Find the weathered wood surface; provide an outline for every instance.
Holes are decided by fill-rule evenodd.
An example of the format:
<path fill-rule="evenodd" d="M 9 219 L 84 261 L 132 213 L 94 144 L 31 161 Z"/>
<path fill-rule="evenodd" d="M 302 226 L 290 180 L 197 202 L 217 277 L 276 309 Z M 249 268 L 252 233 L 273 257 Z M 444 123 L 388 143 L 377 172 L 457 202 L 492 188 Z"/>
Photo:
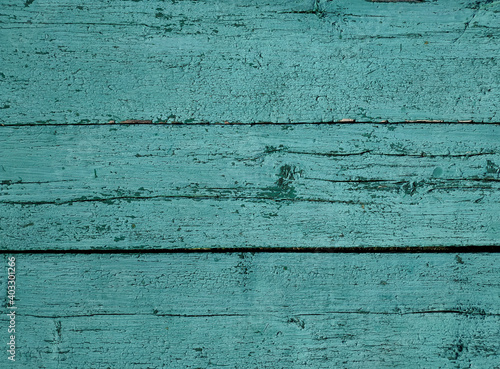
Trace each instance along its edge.
<path fill-rule="evenodd" d="M 356 368 L 499 368 L 500 357 L 500 254 L 482 254 L 382 255 L 378 254 L 344 255 L 250 254 L 65 255 L 19 255 L 16 262 L 17 294 L 18 357 L 14 367 L 59 368 Z M 5 278 L 0 280 L 1 299 L 5 298 Z M 6 314 L 0 316 L 5 325 Z"/>
<path fill-rule="evenodd" d="M 0 5 L 0 122 L 5 124 L 99 122 L 112 120 L 141 119 L 193 122 L 322 122 L 350 118 L 359 121 L 438 119 L 447 121 L 468 120 L 494 122 L 499 120 L 500 100 L 499 43 L 500 5 L 498 1 L 456 0 L 386 3 L 357 0 L 327 1 L 255 1 L 242 3 L 231 1 L 116 1 L 98 0 L 83 2 L 44 0 L 13 1 L 1 0 Z"/>
<path fill-rule="evenodd" d="M 500 125 L 366 125 L 222 126 L 176 125 L 145 125 L 0 127 L 0 220 L 1 248 L 9 250 L 245 247 L 462 246 L 500 245 Z"/>
<path fill-rule="evenodd" d="M 27 368 L 411 368 L 500 368 L 500 254 L 342 254 L 254 253 L 258 248 L 309 248 L 426 247 L 500 247 L 500 126 L 495 124 L 389 124 L 297 125 L 353 119 L 359 122 L 422 120 L 497 122 L 500 105 L 500 1 L 450 0 L 416 2 L 330 1 L 106 1 L 0 0 L 0 249 L 2 253 L 29 252 L 16 257 L 16 363 L 1 358 L 0 366 Z M 174 123 L 286 123 L 282 125 L 170 125 Z M 0 320 L 6 343 L 7 308 L 2 302 Z M 0 300 L 7 302 L 7 278 L 0 278 Z M 183 252 L 202 248 L 217 248 L 221 253 Z M 234 254 L 220 248 L 237 248 L 249 252 Z M 148 124 L 105 124 L 110 121 Z M 144 255 L 133 250 L 155 251 Z"/>

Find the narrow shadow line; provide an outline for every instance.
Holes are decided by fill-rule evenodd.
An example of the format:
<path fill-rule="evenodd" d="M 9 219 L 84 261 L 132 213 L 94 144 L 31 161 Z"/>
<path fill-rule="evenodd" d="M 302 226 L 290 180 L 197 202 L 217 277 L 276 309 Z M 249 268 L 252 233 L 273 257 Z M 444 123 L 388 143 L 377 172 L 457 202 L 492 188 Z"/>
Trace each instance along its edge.
<path fill-rule="evenodd" d="M 424 124 L 429 125 L 500 125 L 500 122 L 462 121 L 424 120 L 396 121 L 391 122 L 385 121 L 353 121 L 349 120 L 345 121 L 308 122 L 220 122 L 195 122 L 191 123 L 177 122 L 155 122 L 148 120 L 128 120 L 120 122 L 79 122 L 57 123 L 50 122 L 36 123 L 6 123 L 0 124 L 0 127 L 51 126 L 105 126 L 120 125 L 124 126 L 137 125 L 159 125 L 182 126 L 264 126 L 266 125 L 275 126 L 312 125 L 351 125 L 355 124 L 374 125 L 382 124 L 383 125 L 412 125 L 416 124 L 420 125 Z"/>
<path fill-rule="evenodd" d="M 33 250 L 26 249 L 12 250 L 1 249 L 0 254 L 155 254 L 180 254 L 195 253 L 199 254 L 222 253 L 281 253 L 312 254 L 316 253 L 333 254 L 367 254 L 372 253 L 383 254 L 448 253 L 500 253 L 500 245 L 491 245 L 487 246 L 447 246 L 425 247 L 321 247 L 317 248 L 307 247 L 291 247 L 247 248 L 243 247 L 225 248 L 189 248 L 167 249 L 163 248 L 149 249 L 139 249 L 135 248 L 127 249 L 57 249 Z"/>

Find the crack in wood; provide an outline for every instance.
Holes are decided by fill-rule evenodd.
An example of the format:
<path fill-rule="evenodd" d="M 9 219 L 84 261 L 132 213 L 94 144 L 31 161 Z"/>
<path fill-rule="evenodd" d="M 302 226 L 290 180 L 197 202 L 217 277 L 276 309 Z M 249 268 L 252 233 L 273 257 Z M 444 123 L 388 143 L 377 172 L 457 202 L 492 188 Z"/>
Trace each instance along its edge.
<path fill-rule="evenodd" d="M 500 313 L 491 313 L 480 310 L 468 309 L 470 310 L 426 310 L 420 311 L 398 312 L 362 311 L 329 311 L 322 313 L 294 313 L 293 317 L 316 316 L 326 316 L 339 314 L 346 315 L 352 314 L 355 315 L 396 315 L 400 316 L 409 315 L 432 314 L 450 314 L 470 316 L 500 316 Z M 82 318 L 102 316 L 150 316 L 167 317 L 190 318 L 230 317 L 251 317 L 257 314 L 224 313 L 206 314 L 177 314 L 157 313 L 153 312 L 149 314 L 145 313 L 97 313 L 70 315 L 46 315 L 24 314 L 17 314 L 20 316 L 47 319 L 61 319 Z M 269 312 L 268 315 L 273 315 L 273 312 Z"/>

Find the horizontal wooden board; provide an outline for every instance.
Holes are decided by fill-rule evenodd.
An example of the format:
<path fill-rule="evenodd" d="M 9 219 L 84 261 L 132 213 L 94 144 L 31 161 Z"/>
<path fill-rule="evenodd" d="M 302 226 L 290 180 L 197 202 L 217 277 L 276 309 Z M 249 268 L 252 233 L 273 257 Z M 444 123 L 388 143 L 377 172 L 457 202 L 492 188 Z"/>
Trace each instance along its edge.
<path fill-rule="evenodd" d="M 0 91 L 0 122 L 6 124 L 33 124 L 119 121 L 129 119 L 190 122 L 312 122 L 335 121 L 346 118 L 372 122 L 383 120 L 398 121 L 423 119 L 453 121 L 498 122 L 500 106 L 499 41 L 500 5 L 497 1 L 451 0 L 408 2 L 374 2 L 362 0 L 320 1 L 295 0 L 236 2 L 227 0 L 211 1 L 108 1 L 76 2 L 65 0 L 5 1 L 0 1 Z"/>
<path fill-rule="evenodd" d="M 498 368 L 500 348 L 500 254 L 482 254 L 383 255 L 379 254 L 345 255 L 235 253 L 231 254 L 66 255 L 18 255 L 16 262 L 16 319 L 17 367 L 57 368 L 217 368 L 377 368 L 400 367 L 425 368 Z M 0 278 L 0 298 L 6 299 L 6 278 Z M 7 314 L 1 314 L 1 325 L 6 325 Z"/>
<path fill-rule="evenodd" d="M 62 126 L 0 127 L 0 219 L 1 249 L 13 250 L 76 249 L 123 249 L 253 247 L 324 247 L 477 246 L 500 245 L 500 125 L 347 125 L 235 126 L 161 125 Z"/>

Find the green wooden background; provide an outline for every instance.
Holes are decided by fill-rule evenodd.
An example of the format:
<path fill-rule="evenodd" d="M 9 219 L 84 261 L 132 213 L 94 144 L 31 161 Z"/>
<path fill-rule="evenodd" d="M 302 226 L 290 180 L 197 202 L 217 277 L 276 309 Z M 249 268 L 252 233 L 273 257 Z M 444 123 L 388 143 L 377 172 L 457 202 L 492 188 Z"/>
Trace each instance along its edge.
<path fill-rule="evenodd" d="M 500 368 L 500 117 L 500 2 L 489 0 L 367 1 L 363 0 L 215 1 L 0 0 L 0 251 L 2 255 L 0 341 L 5 344 L 0 359 L 1 368 L 419 368 Z M 7 264 L 11 256 L 16 257 L 16 362 L 8 361 Z"/>

